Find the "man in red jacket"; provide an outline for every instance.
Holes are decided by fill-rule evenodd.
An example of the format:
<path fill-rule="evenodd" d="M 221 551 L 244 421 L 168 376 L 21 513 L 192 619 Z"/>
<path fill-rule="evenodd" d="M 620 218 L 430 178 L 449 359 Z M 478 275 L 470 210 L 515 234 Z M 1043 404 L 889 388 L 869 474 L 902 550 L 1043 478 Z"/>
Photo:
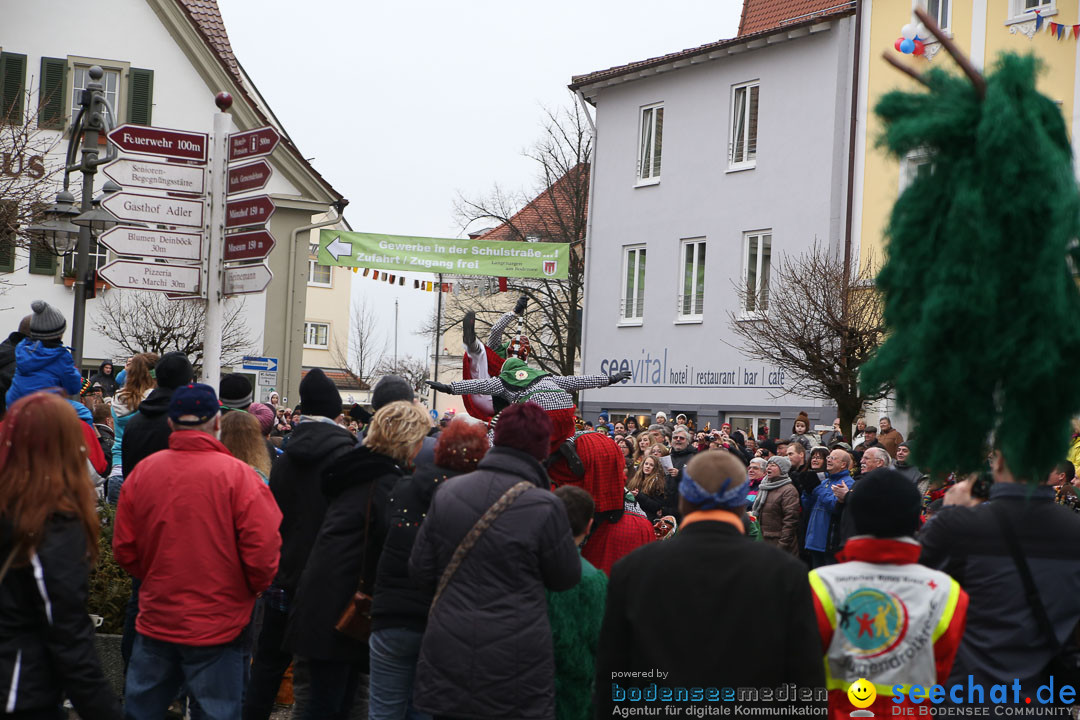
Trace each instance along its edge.
<path fill-rule="evenodd" d="M 248 465 L 233 457 L 217 438 L 220 431 L 219 402 L 212 388 L 200 383 L 177 388 L 169 404 L 170 447 L 146 457 L 125 481 L 118 504 L 113 541 L 115 559 L 141 582 L 136 642 L 126 678 L 125 713 L 127 718 L 160 720 L 183 683 L 207 718 L 240 718 L 245 667 L 243 640 L 257 594 L 268 587 L 277 570 L 281 540 L 278 531 L 282 516 L 268 488 Z"/>

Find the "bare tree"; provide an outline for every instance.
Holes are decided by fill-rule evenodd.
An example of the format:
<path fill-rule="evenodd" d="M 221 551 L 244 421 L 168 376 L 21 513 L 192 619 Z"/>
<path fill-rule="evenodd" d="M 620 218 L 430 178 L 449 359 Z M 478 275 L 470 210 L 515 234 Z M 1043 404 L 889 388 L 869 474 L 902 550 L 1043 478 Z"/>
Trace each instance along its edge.
<path fill-rule="evenodd" d="M 386 352 L 387 341 L 384 335 L 378 331 L 378 325 L 374 312 L 362 298 L 353 302 L 350 312 L 350 331 L 345 341 L 339 340 L 331 352 L 333 360 L 344 372 L 364 389 L 370 388 L 372 379 Z"/>
<path fill-rule="evenodd" d="M 179 351 L 187 355 L 197 369 L 202 365 L 205 321 L 205 301 L 198 299 L 170 300 L 159 292 L 119 291 L 106 292 L 95 312 L 94 321 L 103 335 L 113 342 L 119 353 L 155 352 L 160 355 L 166 352 Z M 222 334 L 222 363 L 226 365 L 236 364 L 244 354 L 253 351 L 253 341 L 242 316 L 243 300 L 231 300 L 226 303 Z"/>
<path fill-rule="evenodd" d="M 497 226 L 483 239 L 569 243 L 570 248 L 567 280 L 527 279 L 507 279 L 507 291 L 512 299 L 524 293 L 530 300 L 524 323 L 524 331 L 533 341 L 533 358 L 542 369 L 565 375 L 573 374 L 580 347 L 581 323 L 580 307 L 583 296 L 584 258 L 590 167 L 593 138 L 587 119 L 577 105 L 557 110 L 546 110 L 542 136 L 524 155 L 537 163 L 538 181 L 534 192 L 510 192 L 497 185 L 487 197 L 472 200 L 459 195 L 455 210 L 465 228 L 483 223 Z M 483 337 L 485 330 L 502 312 L 491 308 L 491 298 L 471 278 L 460 284 L 466 289 L 448 298 L 442 316 L 441 333 L 458 325 L 467 309 L 477 312 L 477 332 Z"/>
<path fill-rule="evenodd" d="M 407 355 L 398 359 L 396 363 L 391 359 L 385 359 L 380 364 L 377 371 L 378 375 L 398 375 L 407 381 L 418 396 L 425 397 L 430 390 L 423 381 L 431 379 L 430 369 L 426 360 Z"/>
<path fill-rule="evenodd" d="M 884 387 L 872 392 L 863 391 L 859 382 L 860 369 L 874 354 L 884 339 L 885 327 L 880 296 L 873 284 L 872 261 L 857 267 L 831 252 L 816 241 L 807 251 L 796 256 L 784 255 L 774 267 L 769 283 L 758 292 L 753 287 L 737 286 L 740 310 L 729 313 L 731 330 L 742 340 L 741 350 L 747 358 L 773 364 L 783 370 L 791 382 L 788 392 L 831 401 L 837 406 L 842 428 L 850 429 L 866 404 L 886 397 L 892 387 Z M 745 313 L 748 308 L 754 313 L 749 320 Z"/>

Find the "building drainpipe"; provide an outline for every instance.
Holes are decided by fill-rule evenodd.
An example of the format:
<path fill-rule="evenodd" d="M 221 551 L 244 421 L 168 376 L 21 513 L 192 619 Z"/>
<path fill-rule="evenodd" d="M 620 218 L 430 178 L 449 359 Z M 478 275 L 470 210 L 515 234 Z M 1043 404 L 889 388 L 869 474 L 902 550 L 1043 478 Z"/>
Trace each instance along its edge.
<path fill-rule="evenodd" d="M 593 227 L 595 192 L 596 183 L 594 171 L 595 162 L 598 149 L 598 135 L 596 125 L 588 111 L 587 104 L 582 92 L 579 88 L 575 94 L 592 131 L 593 137 L 592 157 L 589 163 L 589 191 L 584 252 L 586 274 L 591 263 L 591 253 L 593 242 Z M 587 280 L 584 284 L 583 311 L 580 331 L 582 350 L 581 358 L 582 368 L 582 373 L 586 374 L 584 354 L 587 320 L 590 305 L 588 301 L 589 285 Z"/>
<path fill-rule="evenodd" d="M 286 317 L 286 333 L 285 352 L 282 361 L 283 370 L 282 375 L 284 381 L 283 386 L 286 390 L 290 385 L 292 378 L 291 358 L 293 345 L 293 332 L 295 288 L 295 250 L 300 232 L 305 232 L 334 224 L 342 219 L 344 209 L 349 203 L 348 199 L 342 198 L 331 205 L 336 212 L 336 216 L 321 222 L 298 227 L 293 229 L 290 236 L 288 271 L 288 283 Z M 283 392 L 281 401 L 290 403 Z"/>
<path fill-rule="evenodd" d="M 863 6 L 863 0 L 855 0 L 856 9 L 852 77 L 852 85 L 849 132 L 848 172 L 846 194 L 844 257 L 845 280 L 850 277 L 853 225 L 853 207 L 857 133 L 860 73 L 861 67 L 861 37 Z"/>

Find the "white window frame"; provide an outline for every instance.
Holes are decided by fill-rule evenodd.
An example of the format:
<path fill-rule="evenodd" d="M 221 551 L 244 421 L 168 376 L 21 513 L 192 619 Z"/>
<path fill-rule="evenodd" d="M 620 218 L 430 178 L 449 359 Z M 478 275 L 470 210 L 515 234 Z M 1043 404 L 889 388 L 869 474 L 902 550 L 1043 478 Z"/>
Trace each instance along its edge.
<path fill-rule="evenodd" d="M 87 267 L 90 270 L 98 270 L 108 262 L 109 250 L 105 245 L 99 243 L 97 238 L 91 236 Z M 61 271 L 62 276 L 74 275 L 77 258 L 77 252 L 73 252 L 66 255 L 62 258 Z"/>
<path fill-rule="evenodd" d="M 766 285 L 769 286 L 769 279 L 771 275 L 771 263 L 773 243 L 773 232 L 771 228 L 743 232 L 742 238 L 742 250 L 743 254 L 742 271 L 739 282 L 744 293 L 750 291 L 746 287 L 748 280 L 751 238 L 757 238 L 757 253 L 755 263 L 755 297 L 760 294 L 762 277 L 766 277 Z M 756 307 L 756 300 L 754 310 L 747 309 L 745 299 L 742 300 L 739 315 L 739 319 L 751 320 L 764 318 L 768 312 L 768 298 L 766 298 L 766 308 L 762 310 Z M 768 272 L 762 274 L 762 266 L 764 253 L 762 251 L 763 239 L 767 235 L 770 241 L 769 265 Z"/>
<path fill-rule="evenodd" d="M 330 337 L 330 323 L 323 322 L 305 321 L 304 326 L 304 348 L 309 349 L 328 350 Z M 325 344 L 318 344 L 317 327 L 323 327 L 326 329 L 325 338 Z M 314 330 L 315 334 L 311 335 Z"/>
<path fill-rule="evenodd" d="M 67 127 L 69 132 L 76 113 L 75 108 L 79 106 L 75 101 L 75 68 L 83 68 L 88 69 L 94 65 L 99 65 L 106 73 L 113 72 L 117 73 L 117 89 L 115 95 L 115 103 L 112 107 L 115 123 L 118 126 L 126 122 L 126 107 L 130 70 L 131 66 L 129 62 L 110 60 L 105 60 L 79 56 L 67 56 L 67 76 L 65 82 L 65 108 Z"/>
<path fill-rule="evenodd" d="M 680 243 L 677 267 L 678 271 L 677 286 L 677 313 L 676 324 L 702 323 L 703 317 L 706 273 L 708 260 L 707 241 L 705 237 L 683 238 Z M 691 245 L 695 246 L 692 257 L 691 267 L 690 312 L 684 312 L 684 292 L 686 277 L 686 248 Z M 700 254 L 695 247 L 700 244 L 705 250 L 704 267 L 699 266 Z M 700 272 L 702 280 L 700 294 L 695 280 Z"/>
<path fill-rule="evenodd" d="M 1057 14 L 1056 0 L 1045 0 L 1036 8 L 1026 8 L 1026 0 L 1009 0 L 1009 16 L 1005 24 L 1011 24 L 1030 21 L 1035 19 L 1034 9 L 1039 9 L 1041 16 L 1045 18 L 1053 16 Z"/>
<path fill-rule="evenodd" d="M 730 125 L 727 158 L 728 172 L 733 172 L 747 170 L 755 168 L 758 150 L 758 139 L 760 135 L 760 80 L 756 79 L 731 86 L 729 120 Z M 739 160 L 735 158 L 738 124 L 736 117 L 737 105 L 737 95 L 740 90 L 745 90 L 747 101 L 744 110 L 745 119 L 742 130 L 744 147 L 746 151 L 746 157 Z M 749 98 L 753 87 L 758 87 L 758 121 L 756 125 L 757 130 L 755 134 L 753 157 L 750 157 L 749 147 L 750 113 Z"/>
<path fill-rule="evenodd" d="M 308 287 L 333 288 L 333 266 L 319 264 L 316 259 L 309 259 Z M 329 269 L 329 281 L 325 283 L 315 280 L 315 270 L 317 266 L 320 267 L 324 267 Z"/>
<path fill-rule="evenodd" d="M 622 246 L 622 273 L 620 277 L 621 291 L 621 298 L 618 325 L 623 326 L 641 326 L 643 322 L 643 313 L 645 300 L 644 291 L 646 279 L 644 274 L 637 272 L 643 262 L 647 260 L 647 246 L 643 244 Z M 633 287 L 633 296 L 630 297 L 629 277 L 631 261 L 634 263 Z M 628 302 L 631 309 L 636 304 L 637 310 L 636 314 L 627 315 Z"/>
<path fill-rule="evenodd" d="M 736 427 L 735 419 L 745 419 L 749 418 L 751 421 L 751 426 L 750 431 L 756 442 L 758 428 L 761 422 L 766 420 L 770 425 L 770 434 L 772 429 L 772 424 L 775 420 L 778 426 L 782 418 L 778 415 L 754 415 L 749 413 L 745 415 L 737 412 L 726 414 L 725 421 L 732 423 L 732 429 L 743 429 Z"/>
<path fill-rule="evenodd" d="M 662 168 L 663 123 L 661 120 L 661 130 L 659 142 L 660 151 L 660 168 L 654 173 L 657 144 L 656 125 L 657 111 L 663 111 L 665 103 L 659 102 L 639 107 L 637 145 L 638 149 L 636 169 L 636 186 L 643 186 L 654 185 L 660 183 Z M 650 160 L 648 168 L 645 167 L 645 155 L 646 149 L 645 136 L 646 124 L 649 124 L 652 146 L 650 150 Z M 645 115 L 651 111 L 648 121 Z"/>
<path fill-rule="evenodd" d="M 956 0 L 938 0 L 939 11 L 936 15 L 944 15 L 944 18 L 937 17 L 930 11 L 929 6 L 930 0 L 916 0 L 917 6 L 922 8 L 936 20 L 941 28 L 952 38 L 952 27 L 951 23 L 953 14 L 953 10 Z M 941 13 L 940 9 L 942 2 L 947 3 L 946 13 Z M 929 44 L 937 41 L 931 37 L 923 42 Z"/>
<path fill-rule="evenodd" d="M 898 187 L 898 195 L 904 192 L 914 181 L 918 176 L 919 169 L 924 166 L 932 165 L 932 157 L 929 151 L 921 148 L 910 152 L 900 161 L 900 173 Z"/>

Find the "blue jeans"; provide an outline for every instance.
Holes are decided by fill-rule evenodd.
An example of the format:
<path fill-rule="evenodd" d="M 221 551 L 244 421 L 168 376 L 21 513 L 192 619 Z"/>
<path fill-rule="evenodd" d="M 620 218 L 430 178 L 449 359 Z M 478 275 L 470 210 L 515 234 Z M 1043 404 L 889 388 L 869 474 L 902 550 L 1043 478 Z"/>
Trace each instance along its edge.
<path fill-rule="evenodd" d="M 405 628 L 390 628 L 372 632 L 369 640 L 370 656 L 369 720 L 430 720 L 430 716 L 414 709 L 412 705 L 412 693 L 423 632 Z"/>
<path fill-rule="evenodd" d="M 125 703 L 125 720 L 160 720 L 183 685 L 198 704 L 202 717 L 208 720 L 240 720 L 242 707 L 245 657 L 241 633 L 240 638 L 227 644 L 203 647 L 189 646 L 155 640 L 141 634 L 137 636 L 126 678 Z"/>

